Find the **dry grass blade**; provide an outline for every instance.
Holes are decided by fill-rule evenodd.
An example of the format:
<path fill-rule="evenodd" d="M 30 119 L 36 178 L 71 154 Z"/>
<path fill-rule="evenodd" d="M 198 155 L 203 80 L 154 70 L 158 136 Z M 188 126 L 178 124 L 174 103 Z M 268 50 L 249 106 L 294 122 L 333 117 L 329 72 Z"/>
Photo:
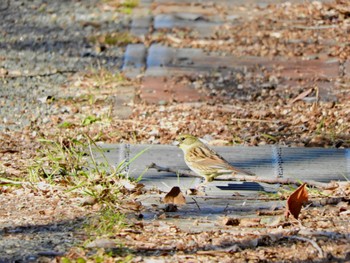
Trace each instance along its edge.
<path fill-rule="evenodd" d="M 305 91 L 301 93 L 296 97 L 290 101 L 290 104 L 296 103 L 295 102 L 303 99 L 313 92 L 314 90 L 314 88 L 309 88 L 311 89 L 308 89 Z"/>

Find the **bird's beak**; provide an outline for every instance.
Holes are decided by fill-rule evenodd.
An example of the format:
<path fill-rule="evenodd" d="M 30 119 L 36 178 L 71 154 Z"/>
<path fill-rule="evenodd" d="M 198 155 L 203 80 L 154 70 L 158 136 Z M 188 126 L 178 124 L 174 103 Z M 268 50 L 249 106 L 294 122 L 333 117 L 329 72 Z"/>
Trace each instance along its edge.
<path fill-rule="evenodd" d="M 180 143 L 177 141 L 173 141 L 172 145 L 180 147 L 179 146 Z"/>

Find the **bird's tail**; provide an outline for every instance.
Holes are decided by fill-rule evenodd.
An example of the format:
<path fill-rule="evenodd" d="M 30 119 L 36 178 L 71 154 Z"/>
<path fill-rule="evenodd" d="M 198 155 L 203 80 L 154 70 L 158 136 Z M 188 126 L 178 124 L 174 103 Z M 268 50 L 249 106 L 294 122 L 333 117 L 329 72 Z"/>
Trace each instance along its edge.
<path fill-rule="evenodd" d="M 254 176 L 256 176 L 256 174 L 252 173 L 252 172 L 240 169 L 236 167 L 233 168 L 235 169 L 233 169 L 235 173 L 243 175 Z"/>

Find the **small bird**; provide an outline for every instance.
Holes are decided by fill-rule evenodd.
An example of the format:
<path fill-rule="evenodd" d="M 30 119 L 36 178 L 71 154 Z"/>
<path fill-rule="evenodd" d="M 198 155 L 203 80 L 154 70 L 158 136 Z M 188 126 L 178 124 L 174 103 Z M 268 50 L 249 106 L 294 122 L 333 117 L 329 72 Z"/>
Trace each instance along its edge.
<path fill-rule="evenodd" d="M 236 168 L 231 165 L 222 157 L 218 154 L 212 150 L 196 137 L 188 134 L 182 134 L 177 137 L 176 140 L 178 143 L 179 148 L 183 149 L 184 155 L 184 159 L 187 165 L 192 171 L 201 176 L 205 178 L 204 184 L 212 181 L 216 177 L 222 175 L 232 174 L 255 175 L 255 174 Z"/>

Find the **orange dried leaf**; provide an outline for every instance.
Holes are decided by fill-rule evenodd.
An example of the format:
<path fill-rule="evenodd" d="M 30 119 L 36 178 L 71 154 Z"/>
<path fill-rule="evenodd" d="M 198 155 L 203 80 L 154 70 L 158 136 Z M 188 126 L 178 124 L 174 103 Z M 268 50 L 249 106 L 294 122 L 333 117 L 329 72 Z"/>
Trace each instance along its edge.
<path fill-rule="evenodd" d="M 293 215 L 295 219 L 297 219 L 301 210 L 301 208 L 304 204 L 308 202 L 308 194 L 306 186 L 306 182 L 299 187 L 291 194 L 287 200 L 287 203 L 285 215 L 287 217 L 291 214 Z"/>
<path fill-rule="evenodd" d="M 179 187 L 176 186 L 172 188 L 169 193 L 168 192 L 164 198 L 163 202 L 169 204 L 181 205 L 186 204 L 186 200 Z"/>

